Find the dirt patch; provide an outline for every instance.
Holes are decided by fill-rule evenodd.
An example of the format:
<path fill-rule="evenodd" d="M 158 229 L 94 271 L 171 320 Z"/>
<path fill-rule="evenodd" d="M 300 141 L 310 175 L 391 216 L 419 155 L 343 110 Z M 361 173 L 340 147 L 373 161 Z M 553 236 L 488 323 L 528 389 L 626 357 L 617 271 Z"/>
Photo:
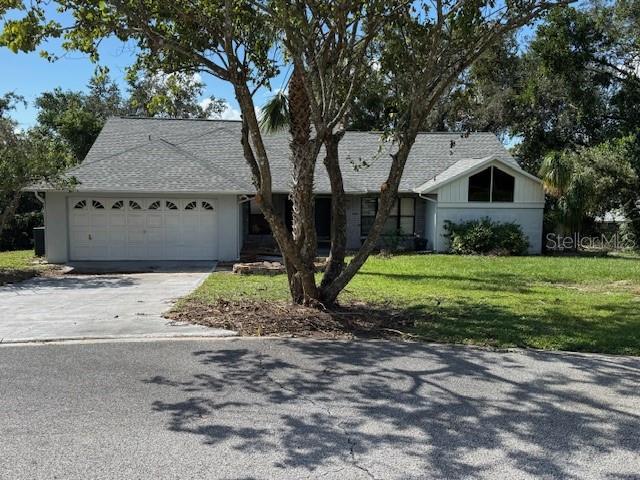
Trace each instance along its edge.
<path fill-rule="evenodd" d="M 385 337 L 411 336 L 410 332 L 416 320 L 408 314 L 385 306 L 372 306 L 362 303 L 350 303 L 329 310 L 325 310 L 295 305 L 284 302 L 250 301 L 229 301 L 220 299 L 214 303 L 208 303 L 197 300 L 189 300 L 167 314 L 167 318 L 212 327 L 234 330 L 245 336 L 272 336 L 324 338 Z"/>
<path fill-rule="evenodd" d="M 50 265 L 52 266 L 41 266 L 28 269 L 0 269 L 0 286 L 18 283 L 33 277 L 40 276 L 44 276 L 48 277 L 61 275 L 65 272 L 62 267 Z"/>

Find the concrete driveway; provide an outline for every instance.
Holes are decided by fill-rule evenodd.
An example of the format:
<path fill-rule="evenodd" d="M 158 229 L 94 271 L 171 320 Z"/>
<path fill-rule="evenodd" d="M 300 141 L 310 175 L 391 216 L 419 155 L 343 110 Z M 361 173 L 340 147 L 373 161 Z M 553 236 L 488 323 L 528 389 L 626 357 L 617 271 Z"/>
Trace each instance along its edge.
<path fill-rule="evenodd" d="M 58 339 L 185 336 L 217 336 L 229 334 L 229 332 L 173 322 L 163 318 L 161 314 L 169 309 L 176 299 L 189 293 L 203 281 L 214 266 L 209 263 L 188 266 L 189 268 L 167 268 L 151 273 L 105 273 L 97 275 L 68 274 L 63 276 L 34 278 L 18 284 L 0 287 L 0 342 L 7 343 Z M 119 271 L 119 267 L 115 266 L 109 270 Z"/>
<path fill-rule="evenodd" d="M 13 480 L 62 479 L 156 480 L 195 479 L 255 480 L 321 479 L 325 480 L 512 479 L 632 480 L 640 478 L 640 358 L 536 352 L 493 352 L 479 349 L 377 341 L 338 342 L 298 340 L 202 339 L 162 341 L 18 346 L 0 346 L 0 478 Z"/>

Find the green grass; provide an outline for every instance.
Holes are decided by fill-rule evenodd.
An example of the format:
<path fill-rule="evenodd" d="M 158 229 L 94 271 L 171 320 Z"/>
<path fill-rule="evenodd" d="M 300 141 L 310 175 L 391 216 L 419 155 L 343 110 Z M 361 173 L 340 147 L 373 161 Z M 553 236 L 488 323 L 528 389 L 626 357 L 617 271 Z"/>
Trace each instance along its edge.
<path fill-rule="evenodd" d="M 640 355 L 640 258 L 522 257 L 471 257 L 440 255 L 405 255 L 389 258 L 371 257 L 340 298 L 363 300 L 374 304 L 387 303 L 410 312 L 417 320 L 414 332 L 434 341 L 507 347 L 521 347 Z M 221 298 L 232 300 L 245 299 L 287 300 L 286 277 L 242 276 L 215 272 L 191 297 L 209 302 Z"/>
<path fill-rule="evenodd" d="M 0 252 L 0 270 L 6 270 L 13 269 L 15 270 L 33 268 L 32 263 L 34 259 L 34 255 L 33 250 L 20 250 L 16 251 L 10 251 Z"/>
<path fill-rule="evenodd" d="M 37 274 L 43 267 L 33 263 L 35 258 L 33 250 L 19 250 L 17 251 L 10 251 L 0 252 L 0 285 L 7 283 L 15 282 L 29 278 Z"/>

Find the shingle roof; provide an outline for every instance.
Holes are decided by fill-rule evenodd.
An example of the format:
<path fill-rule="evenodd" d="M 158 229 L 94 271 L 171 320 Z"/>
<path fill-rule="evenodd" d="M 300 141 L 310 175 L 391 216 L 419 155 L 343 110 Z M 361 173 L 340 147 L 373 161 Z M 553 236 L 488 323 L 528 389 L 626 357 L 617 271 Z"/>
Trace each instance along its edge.
<path fill-rule="evenodd" d="M 470 158 L 462 159 L 454 163 L 442 172 L 424 183 L 414 188 L 414 192 L 423 194 L 430 193 L 435 191 L 444 185 L 460 177 L 470 170 L 480 168 L 493 161 L 505 162 L 504 163 L 522 174 L 539 182 L 541 181 L 527 172 L 522 170 L 517 163 L 503 159 L 495 155 L 490 155 L 483 158 Z"/>
<path fill-rule="evenodd" d="M 244 159 L 240 141 L 241 122 L 216 120 L 180 120 L 125 118 L 110 118 L 83 162 L 68 172 L 80 182 L 77 191 L 124 191 L 182 193 L 254 193 L 250 172 Z M 472 133 L 467 136 L 456 133 L 419 133 L 406 166 L 400 187 L 401 192 L 410 192 L 463 159 L 478 159 L 493 155 L 520 168 L 493 133 Z M 340 144 L 340 157 L 346 193 L 378 192 L 388 173 L 393 145 L 381 143 L 379 134 L 366 132 L 347 132 Z M 264 135 L 272 170 L 274 192 L 288 192 L 291 179 L 288 156 L 289 136 L 287 132 Z M 320 160 L 316 172 L 315 190 L 319 193 L 330 193 L 329 181 Z"/>

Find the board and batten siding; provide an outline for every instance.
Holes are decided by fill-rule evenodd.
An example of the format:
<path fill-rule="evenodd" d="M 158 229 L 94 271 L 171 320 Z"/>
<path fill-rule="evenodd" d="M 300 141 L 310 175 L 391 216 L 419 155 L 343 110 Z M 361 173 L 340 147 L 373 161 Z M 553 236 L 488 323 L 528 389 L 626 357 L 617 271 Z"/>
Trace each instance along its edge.
<path fill-rule="evenodd" d="M 545 198 L 543 188 L 541 184 L 500 162 L 493 162 L 470 172 L 464 176 L 444 185 L 437 190 L 437 209 L 435 216 L 434 250 L 441 252 L 448 250 L 449 244 L 444 227 L 447 220 L 456 223 L 488 217 L 497 222 L 513 222 L 520 225 L 530 244 L 529 253 L 538 255 L 542 250 L 543 215 Z M 494 166 L 515 177 L 514 190 L 514 202 L 503 203 L 473 202 L 468 202 L 468 193 L 469 177 L 490 166 Z M 433 212 L 427 210 L 428 222 L 430 217 L 433 222 Z"/>

